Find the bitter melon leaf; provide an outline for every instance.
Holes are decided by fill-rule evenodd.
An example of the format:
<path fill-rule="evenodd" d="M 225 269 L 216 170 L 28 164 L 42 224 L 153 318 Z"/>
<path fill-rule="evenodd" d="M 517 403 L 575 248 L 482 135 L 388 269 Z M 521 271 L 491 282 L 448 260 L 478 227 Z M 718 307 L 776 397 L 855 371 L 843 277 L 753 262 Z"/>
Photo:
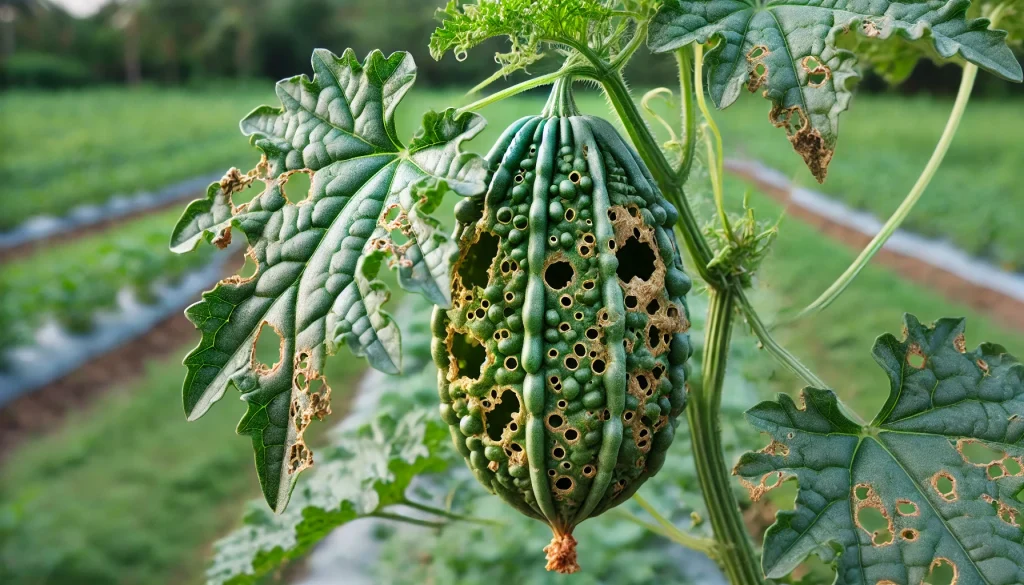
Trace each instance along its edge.
<path fill-rule="evenodd" d="M 988 20 L 965 18 L 969 0 L 926 0 L 914 2 L 896 2 L 888 0 L 839 0 L 831 3 L 818 0 L 667 0 L 650 24 L 649 45 L 655 52 L 669 51 L 694 42 L 719 42 L 707 55 L 710 94 L 719 109 L 733 104 L 744 85 L 752 92 L 758 90 L 773 103 L 769 118 L 777 126 L 784 128 L 793 146 L 819 181 L 824 181 L 837 142 L 839 114 L 849 107 L 852 81 L 857 76 L 854 53 L 836 47 L 837 37 L 854 32 L 884 40 L 896 34 L 908 40 L 928 38 L 943 59 L 959 56 L 1003 78 L 1021 81 L 1022 69 L 1005 43 L 1005 32 L 987 30 Z"/>
<path fill-rule="evenodd" d="M 295 489 L 289 509 L 282 514 L 273 514 L 257 501 L 252 504 L 241 527 L 216 543 L 213 563 L 207 573 L 208 583 L 237 585 L 255 583 L 260 577 L 278 569 L 284 562 L 301 556 L 336 528 L 351 521 L 369 516 L 401 501 L 413 477 L 419 474 L 441 471 L 448 467 L 443 446 L 450 436 L 432 414 L 424 410 L 414 410 L 398 418 L 384 416 L 358 432 L 343 437 L 325 452 L 325 460 L 318 465 L 315 473 Z"/>
<path fill-rule="evenodd" d="M 186 312 L 203 334 L 200 344 L 184 361 L 188 369 L 183 391 L 184 406 L 190 421 L 200 417 L 234 383 L 248 407 L 237 432 L 252 436 L 258 474 L 267 502 L 277 511 L 283 510 L 298 473 L 314 462 L 302 438 L 311 419 L 329 414 L 330 389 L 321 374 L 325 357 L 343 343 L 380 371 L 395 373 L 401 368 L 400 331 L 394 319 L 383 308 L 389 297 L 388 286 L 375 278 L 385 261 L 399 270 L 399 285 L 445 306 L 449 301 L 448 267 L 453 246 L 429 214 L 447 191 L 470 196 L 484 191 L 488 170 L 481 156 L 461 152 L 461 143 L 479 133 L 485 124 L 480 116 L 450 110 L 425 115 L 423 127 L 406 148 L 395 138 L 394 111 L 414 80 L 415 66 L 407 52 L 386 56 L 375 50 L 360 64 L 349 49 L 340 58 L 322 49 L 313 52 L 314 79 L 298 76 L 277 84 L 283 108 L 260 107 L 242 121 L 242 128 L 263 153 L 262 163 L 245 175 L 234 169 L 209 189 L 206 198 L 190 204 L 173 232 L 171 246 L 177 252 L 190 251 L 204 238 L 224 248 L 236 227 L 245 235 L 257 272 L 249 277 L 235 276 L 223 281 Z M 271 328 L 280 340 L 280 355 L 272 368 L 258 362 L 255 349 L 260 333 Z M 309 193 L 287 193 L 289 179 L 298 172 L 311 175 Z M 246 204 L 234 205 L 232 195 L 259 183 L 265 190 Z"/>
<path fill-rule="evenodd" d="M 984 344 L 972 351 L 966 351 L 963 320 L 943 319 L 927 327 L 908 314 L 903 341 L 887 334 L 876 341 L 873 355 L 889 377 L 891 389 L 887 402 L 872 423 L 862 426 L 847 416 L 833 391 L 811 388 L 804 390 L 800 407 L 786 394 L 748 410 L 750 423 L 773 438 L 761 452 L 744 454 L 735 470 L 755 499 L 793 477 L 799 486 L 795 510 L 781 512 L 764 536 L 763 569 L 770 578 L 786 576 L 812 553 L 836 564 L 838 585 L 918 584 L 936 582 L 940 574 L 958 585 L 1008 584 L 1024 582 L 1024 506 L 1018 498 L 1024 484 L 1024 367 L 999 345 Z"/>

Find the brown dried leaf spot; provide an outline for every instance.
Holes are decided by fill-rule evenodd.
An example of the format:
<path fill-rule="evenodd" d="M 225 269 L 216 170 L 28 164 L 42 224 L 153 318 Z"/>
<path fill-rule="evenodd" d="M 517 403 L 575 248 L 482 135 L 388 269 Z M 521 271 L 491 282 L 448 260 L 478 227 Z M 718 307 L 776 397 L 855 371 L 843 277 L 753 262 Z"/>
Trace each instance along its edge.
<path fill-rule="evenodd" d="M 952 578 L 949 582 L 949 585 L 957 585 L 959 578 L 959 573 L 958 566 L 948 558 L 938 557 L 931 562 L 929 569 L 930 573 L 943 566 L 949 566 L 951 569 L 953 574 Z"/>
<path fill-rule="evenodd" d="M 1003 522 L 1014 527 L 1020 528 L 1019 517 L 1019 511 L 1003 502 L 994 498 L 986 493 L 981 496 L 983 501 L 993 506 L 999 519 Z"/>
<path fill-rule="evenodd" d="M 953 502 L 957 500 L 958 496 L 956 480 L 948 471 L 940 471 L 931 477 L 930 481 L 931 485 L 940 498 L 948 502 Z M 950 485 L 948 490 L 939 485 L 942 480 L 947 481 Z"/>
<path fill-rule="evenodd" d="M 580 567 L 577 560 L 577 542 L 570 533 L 562 534 L 556 531 L 550 544 L 543 549 L 546 554 L 547 563 L 545 568 L 549 571 L 554 571 L 563 574 L 571 574 L 579 571 Z"/>
<path fill-rule="evenodd" d="M 927 358 L 919 344 L 911 343 L 907 349 L 907 353 L 905 358 L 908 365 L 915 369 L 923 369 L 927 362 Z"/>
<path fill-rule="evenodd" d="M 211 242 L 220 249 L 225 249 L 230 245 L 232 238 L 232 229 L 230 225 L 222 230 Z"/>
<path fill-rule="evenodd" d="M 782 485 L 789 477 L 782 471 L 773 471 L 762 476 L 759 483 L 755 484 L 739 476 L 740 483 L 748 492 L 751 501 L 756 503 L 766 494 L 772 490 Z M 735 468 L 733 474 L 738 475 Z"/>
<path fill-rule="evenodd" d="M 816 56 L 808 55 L 801 60 L 801 66 L 808 76 L 808 85 L 812 87 L 820 87 L 826 83 L 831 77 L 831 69 L 822 63 Z"/>
<path fill-rule="evenodd" d="M 863 483 L 855 485 L 851 497 L 854 507 L 854 521 L 857 526 L 871 537 L 872 545 L 878 547 L 891 545 L 895 540 L 892 536 L 894 532 L 894 523 L 880 496 L 870 484 Z M 886 529 L 870 530 L 861 523 L 860 515 L 864 508 L 873 508 L 883 517 L 887 524 Z M 861 491 L 865 492 L 863 497 L 859 496 Z M 879 538 L 883 538 L 884 542 L 879 542 Z M 884 540 L 888 536 L 888 541 Z"/>
<path fill-rule="evenodd" d="M 956 350 L 960 353 L 966 353 L 966 343 L 964 334 L 960 332 L 954 339 L 953 344 Z"/>
<path fill-rule="evenodd" d="M 989 371 L 989 367 L 987 363 L 983 360 L 979 358 L 976 363 L 981 370 L 984 376 L 988 376 L 990 372 Z"/>
<path fill-rule="evenodd" d="M 789 455 L 790 451 L 787 445 L 773 439 L 766 447 L 761 450 L 760 452 L 776 456 L 782 456 L 784 457 Z"/>
<path fill-rule="evenodd" d="M 768 71 L 768 67 L 764 62 L 765 58 L 771 53 L 767 46 L 763 45 L 756 45 L 747 53 L 746 57 L 749 71 L 748 76 L 747 89 L 752 93 L 758 89 L 767 81 Z"/>
<path fill-rule="evenodd" d="M 313 452 L 306 447 L 303 438 L 304 432 L 314 418 L 321 421 L 331 413 L 330 402 L 331 389 L 321 375 L 309 361 L 309 353 L 300 351 L 295 357 L 294 364 L 292 400 L 289 413 L 295 430 L 295 436 L 288 453 L 289 461 L 288 468 L 289 474 L 294 474 L 314 465 Z M 314 383 L 318 388 L 312 390 Z"/>
<path fill-rule="evenodd" d="M 808 168 L 819 183 L 823 183 L 827 175 L 828 166 L 834 153 L 834 149 L 826 145 L 825 141 L 818 130 L 811 127 L 809 119 L 799 106 L 784 108 L 775 103 L 769 114 L 769 119 L 774 126 L 785 129 L 789 140 L 795 151 L 800 154 Z"/>

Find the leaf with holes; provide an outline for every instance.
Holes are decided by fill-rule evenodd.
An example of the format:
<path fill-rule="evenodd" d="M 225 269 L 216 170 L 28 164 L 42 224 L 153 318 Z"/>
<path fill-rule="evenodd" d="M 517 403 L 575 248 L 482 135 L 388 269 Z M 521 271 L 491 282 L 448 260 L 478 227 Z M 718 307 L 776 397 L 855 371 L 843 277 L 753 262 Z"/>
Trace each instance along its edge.
<path fill-rule="evenodd" d="M 299 76 L 280 82 L 276 89 L 284 108 L 258 107 L 240 125 L 264 155 L 259 167 L 244 175 L 234 169 L 210 188 L 206 198 L 190 204 L 173 232 L 171 247 L 176 252 L 190 251 L 204 238 L 223 248 L 230 242 L 233 227 L 241 230 L 250 245 L 248 255 L 258 268 L 252 277 L 235 276 L 220 283 L 186 313 L 204 334 L 199 346 L 185 360 L 188 370 L 182 395 L 189 420 L 199 418 L 234 383 L 249 407 L 237 430 L 252 437 L 258 474 L 267 502 L 278 511 L 284 508 L 297 474 L 314 461 L 303 441 L 303 433 L 312 418 L 328 415 L 330 390 L 321 375 L 323 360 L 343 343 L 379 370 L 396 373 L 401 367 L 400 333 L 394 319 L 382 308 L 389 296 L 388 287 L 375 277 L 386 260 L 399 271 L 399 285 L 443 305 L 449 301 L 448 265 L 454 248 L 428 214 L 448 190 L 467 196 L 482 192 L 488 171 L 482 158 L 460 152 L 461 143 L 482 131 L 484 120 L 476 114 L 428 113 L 417 136 L 405 148 L 395 136 L 394 111 L 414 80 L 415 66 L 407 52 L 386 56 L 375 50 L 360 64 L 350 49 L 340 57 L 321 49 L 313 53 L 314 79 Z M 258 336 L 269 328 L 280 338 L 280 357 L 272 368 L 259 363 L 255 350 Z M 310 190 L 299 200 L 289 200 L 288 183 L 297 172 L 310 175 Z M 249 202 L 235 206 L 232 195 L 261 182 L 265 190 Z"/>
<path fill-rule="evenodd" d="M 401 503 L 413 477 L 421 473 L 442 471 L 448 464 L 441 444 L 447 441 L 448 433 L 431 413 L 415 409 L 398 419 L 383 416 L 370 426 L 343 438 L 329 450 L 315 473 L 295 491 L 290 509 L 279 515 L 271 514 L 261 505 L 251 505 L 242 527 L 216 543 L 213 563 L 207 573 L 208 583 L 237 585 L 255 583 L 261 577 L 277 569 L 286 561 L 300 557 L 335 528 L 356 519 L 375 515 L 388 506 Z"/>
<path fill-rule="evenodd" d="M 1017 499 L 1024 486 L 1024 367 L 1000 346 L 985 344 L 970 352 L 966 349 L 963 320 L 943 319 L 928 328 L 909 315 L 905 317 L 905 340 L 887 334 L 877 340 L 873 355 L 889 376 L 891 387 L 887 402 L 871 424 L 862 426 L 850 419 L 832 391 L 809 388 L 803 391 L 801 407 L 785 394 L 747 411 L 751 424 L 770 435 L 773 441 L 760 452 L 744 454 L 735 470 L 754 499 L 793 477 L 800 485 L 795 510 L 780 512 L 765 536 L 763 569 L 771 579 L 788 574 L 812 553 L 837 564 L 837 584 L 935 583 L 941 574 L 959 585 L 1024 583 L 1024 505 Z"/>
<path fill-rule="evenodd" d="M 668 51 L 696 42 L 719 41 L 707 56 L 710 94 L 720 109 L 733 104 L 744 85 L 752 92 L 762 88 L 764 96 L 773 102 L 769 118 L 776 126 L 784 128 L 793 146 L 819 181 L 823 181 L 836 145 L 839 114 L 849 106 L 851 81 L 856 77 L 853 53 L 836 47 L 837 37 L 854 32 L 884 40 L 896 34 L 910 40 L 928 38 L 943 58 L 959 56 L 1009 80 L 1021 81 L 1022 69 L 1004 42 L 1005 32 L 987 30 L 988 20 L 965 18 L 969 0 L 927 0 L 912 2 L 845 0 L 830 2 L 791 0 L 748 1 L 734 0 L 666 0 L 650 25 L 649 45 L 657 52 Z"/>

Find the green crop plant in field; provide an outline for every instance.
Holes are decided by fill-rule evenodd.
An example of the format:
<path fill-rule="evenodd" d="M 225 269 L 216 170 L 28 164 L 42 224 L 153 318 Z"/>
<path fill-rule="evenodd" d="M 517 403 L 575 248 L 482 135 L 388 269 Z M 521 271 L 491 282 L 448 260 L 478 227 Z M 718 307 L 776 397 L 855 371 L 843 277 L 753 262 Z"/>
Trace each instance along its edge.
<path fill-rule="evenodd" d="M 463 5 L 453 0 L 444 8 L 430 50 L 437 59 L 451 51 L 459 59 L 489 37 L 508 37 L 511 49 L 498 55 L 499 77 L 551 56 L 565 60 L 561 67 L 457 109 L 425 113 L 420 130 L 406 143 L 396 130 L 395 116 L 417 73 L 410 54 L 313 52 L 313 79 L 300 75 L 277 84 L 281 107 L 257 107 L 240 125 L 263 159 L 248 173 L 233 169 L 188 208 L 172 233 L 171 249 L 187 253 L 204 240 L 225 248 L 236 231 L 245 237 L 256 272 L 223 280 L 187 311 L 203 339 L 188 357 L 183 399 L 187 417 L 196 420 L 234 386 L 248 407 L 236 431 L 251 438 L 264 497 L 276 516 L 265 513 L 219 545 L 211 582 L 250 583 L 311 546 L 337 525 L 371 516 L 434 526 L 449 522 L 482 522 L 407 495 L 410 478 L 441 466 L 443 426 L 481 483 L 519 511 L 552 527 L 547 568 L 565 574 L 578 570 L 576 525 L 636 497 L 672 541 L 707 553 L 735 585 L 786 579 L 813 554 L 834 566 L 838 584 L 1023 583 L 1024 368 L 998 344 L 968 349 L 963 321 L 943 318 L 928 326 L 907 315 L 901 340 L 886 334 L 876 342 L 874 356 L 891 381 L 889 399 L 870 423 L 841 403 L 829 385 L 777 342 L 746 296 L 776 231 L 749 211 L 731 215 L 725 207 L 722 139 L 704 94 L 723 109 L 745 88 L 769 100 L 769 118 L 818 180 L 824 182 L 857 74 L 856 53 L 839 45 L 853 37 L 883 44 L 909 41 L 964 65 L 961 91 L 934 155 L 905 201 L 855 264 L 794 320 L 826 308 L 851 282 L 918 201 L 951 143 L 979 68 L 1018 82 L 1022 72 L 997 25 L 1020 18 L 1020 2 L 982 4 L 979 18 L 968 17 L 968 1 L 801 3 L 662 0 L 484 0 Z M 396 271 L 398 285 L 436 304 L 431 354 L 438 367 L 439 418 L 394 418 L 371 429 L 361 442 L 316 458 L 303 437 L 312 421 L 329 415 L 331 389 L 322 372 L 327 358 L 344 345 L 386 374 L 402 371 L 402 325 L 385 309 L 391 292 L 380 276 L 385 266 Z M 768 352 L 807 383 L 800 405 L 785 395 L 749 409 L 746 418 L 772 442 L 727 467 L 720 417 L 732 331 L 743 318 Z M 685 411 L 694 463 L 714 537 L 685 534 L 634 492 L 660 469 Z M 621 74 L 633 54 L 644 46 L 674 55 L 679 65 L 682 126 L 664 146 L 655 141 Z M 484 158 L 461 148 L 485 126 L 477 110 L 543 84 L 554 86 L 545 110 L 512 124 Z M 754 500 L 792 480 L 798 486 L 795 510 L 780 512 L 755 552 L 733 489 L 738 481 Z M 683 270 L 683 248 L 708 294 L 701 364 L 689 363 L 690 280 Z M 702 226 L 684 189 L 698 150 L 704 154 L 717 214 Z M 576 80 L 600 85 L 633 146 L 608 122 L 578 113 L 572 93 Z M 459 197 L 454 234 L 431 215 L 451 195 Z M 264 364 L 253 350 L 263 335 L 278 342 L 278 358 Z M 302 485 L 298 474 L 317 463 L 328 480 Z M 404 516 L 395 505 L 417 508 L 436 520 Z M 263 192 L 243 204 L 232 196 L 254 186 Z M 658 88 L 642 100 L 649 112 L 651 100 L 672 91 Z M 885 50 L 870 53 L 876 68 Z"/>

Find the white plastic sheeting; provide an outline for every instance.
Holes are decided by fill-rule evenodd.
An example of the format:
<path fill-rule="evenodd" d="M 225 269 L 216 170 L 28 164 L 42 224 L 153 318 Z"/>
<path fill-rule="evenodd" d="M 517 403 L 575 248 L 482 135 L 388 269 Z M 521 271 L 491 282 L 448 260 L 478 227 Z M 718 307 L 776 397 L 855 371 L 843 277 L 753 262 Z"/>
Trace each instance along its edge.
<path fill-rule="evenodd" d="M 197 196 L 203 192 L 211 182 L 219 180 L 222 174 L 215 174 L 196 177 L 176 183 L 154 192 L 145 191 L 130 195 L 114 195 L 102 204 L 85 204 L 75 207 L 66 215 L 59 217 L 43 215 L 30 218 L 13 230 L 6 232 L 0 232 L 0 250 L 12 248 L 43 239 L 56 236 L 106 221 L 157 208 L 175 201 Z"/>
<path fill-rule="evenodd" d="M 208 265 L 185 275 L 174 283 L 158 282 L 152 286 L 156 301 L 148 304 L 139 301 L 132 290 L 127 288 L 119 292 L 116 309 L 96 313 L 94 330 L 84 335 L 71 334 L 51 320 L 36 332 L 35 345 L 8 349 L 4 355 L 7 369 L 0 372 L 0 407 L 21 395 L 67 375 L 85 363 L 147 332 L 164 319 L 198 300 L 201 292 L 208 289 L 222 277 L 225 264 L 231 259 L 237 259 L 237 246 L 216 255 Z"/>

